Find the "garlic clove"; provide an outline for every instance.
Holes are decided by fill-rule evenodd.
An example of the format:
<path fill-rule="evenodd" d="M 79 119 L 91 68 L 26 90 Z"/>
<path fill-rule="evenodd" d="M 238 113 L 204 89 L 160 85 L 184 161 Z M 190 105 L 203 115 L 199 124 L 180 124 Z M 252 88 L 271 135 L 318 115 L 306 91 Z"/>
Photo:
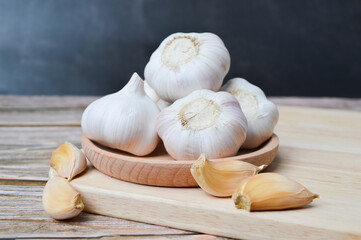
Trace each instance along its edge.
<path fill-rule="evenodd" d="M 82 151 L 72 144 L 67 142 L 58 147 L 52 154 L 50 165 L 56 172 L 60 176 L 65 178 L 69 181 L 74 177 L 82 172 L 86 169 L 87 162 L 85 156 Z M 49 172 L 49 176 L 50 174 L 54 175 L 54 174 Z"/>
<path fill-rule="evenodd" d="M 153 90 L 145 80 L 144 83 L 144 90 L 149 97 L 157 104 L 160 109 L 164 109 L 164 108 L 169 106 L 170 104 L 170 103 L 165 101 L 160 98 L 159 97 L 154 90 L 154 88 Z"/>
<path fill-rule="evenodd" d="M 44 188 L 42 199 L 44 209 L 52 218 L 60 220 L 72 218 L 80 214 L 80 212 L 84 209 L 84 205 L 81 199 L 80 195 L 71 184 L 62 177 L 55 176 L 47 182 Z"/>
<path fill-rule="evenodd" d="M 236 97 L 239 102 L 248 122 L 248 126 L 247 137 L 241 148 L 251 149 L 259 147 L 263 143 L 272 136 L 273 131 L 278 121 L 279 117 L 279 113 L 276 105 L 267 99 L 263 91 L 258 87 L 241 78 L 233 78 L 226 83 L 221 89 L 222 91 L 226 91 L 230 93 Z"/>
<path fill-rule="evenodd" d="M 48 179 L 50 179 L 54 177 L 55 176 L 59 176 L 56 171 L 53 167 L 50 167 L 48 173 Z"/>
<path fill-rule="evenodd" d="M 181 160 L 195 160 L 199 157 L 201 153 L 205 153 L 209 159 L 216 159 L 231 156 L 237 153 L 239 148 L 246 138 L 247 122 L 241 110 L 237 99 L 230 94 L 225 92 L 215 92 L 203 89 L 195 91 L 186 97 L 178 100 L 168 107 L 162 110 L 157 119 L 156 127 L 159 135 L 162 140 L 167 151 L 174 159 Z"/>
<path fill-rule="evenodd" d="M 175 33 L 165 38 L 152 55 L 144 71 L 145 78 L 149 84 L 160 98 L 168 102 L 172 102 L 186 96 L 195 90 L 206 89 L 218 91 L 226 74 L 228 73 L 230 65 L 230 55 L 223 42 L 218 36 L 212 33 Z"/>
<path fill-rule="evenodd" d="M 160 110 L 158 106 L 146 94 L 144 90 L 144 82 L 135 72 L 124 88 L 117 92 L 103 97 L 91 103 L 85 110 L 82 117 L 81 124 L 83 133 L 90 139 L 105 146 L 124 151 L 140 156 L 146 155 L 152 152 L 156 147 L 159 141 L 155 126 L 156 120 Z"/>
<path fill-rule="evenodd" d="M 232 195 L 242 181 L 243 180 L 258 173 L 266 167 L 265 165 L 258 167 L 246 162 L 234 160 L 228 161 L 211 161 L 205 158 L 204 153 L 192 165 L 191 170 L 192 175 L 200 187 L 206 192 L 214 196 L 221 197 L 227 197 Z"/>
<path fill-rule="evenodd" d="M 274 173 L 263 173 L 251 177 L 243 181 L 239 188 L 235 192 L 232 197 L 236 207 L 250 211 L 263 210 L 277 210 L 301 207 L 312 202 L 314 198 L 318 198 L 319 196 L 311 192 L 302 185 L 282 175 Z"/>

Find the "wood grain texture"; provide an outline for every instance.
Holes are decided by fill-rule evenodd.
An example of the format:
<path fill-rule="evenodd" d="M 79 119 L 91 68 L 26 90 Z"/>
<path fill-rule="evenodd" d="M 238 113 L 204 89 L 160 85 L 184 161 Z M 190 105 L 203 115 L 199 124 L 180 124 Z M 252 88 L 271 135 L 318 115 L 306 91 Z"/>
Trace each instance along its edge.
<path fill-rule="evenodd" d="M 64 96 L 9 96 L 0 96 L 0 126 L 80 126 L 81 115 L 88 104 L 100 97 L 86 97 Z"/>
<path fill-rule="evenodd" d="M 323 108 L 335 109 L 346 110 L 361 111 L 361 99 L 338 98 L 324 97 L 288 97 L 270 97 L 270 100 L 277 104 L 278 105 L 297 106 Z"/>
<path fill-rule="evenodd" d="M 0 127 L 0 179 L 11 179 L 34 180 L 47 180 L 48 168 L 51 155 L 55 149 L 66 141 L 69 141 L 81 148 L 81 131 L 79 127 Z"/>
<path fill-rule="evenodd" d="M 0 111 L 9 111 L 40 110 L 52 110 L 85 109 L 91 102 L 102 96 L 38 96 L 4 95 L 0 95 Z M 361 98 L 347 98 L 317 97 L 280 97 L 272 96 L 268 98 L 278 105 L 299 106 L 312 107 L 336 109 L 350 110 L 357 111 L 361 111 Z"/>
<path fill-rule="evenodd" d="M 121 151 L 105 147 L 92 141 L 84 135 L 82 137 L 82 146 L 85 154 L 90 162 L 101 172 L 109 176 L 126 181 L 135 183 L 158 186 L 179 187 L 187 187 L 198 186 L 190 171 L 193 161 L 186 160 L 182 161 L 173 159 L 166 151 L 163 145 L 159 144 L 155 151 L 148 156 L 140 157 Z M 245 150 L 241 149 L 236 156 L 219 159 L 214 159 L 211 161 L 216 161 L 239 160 L 251 163 L 258 166 L 263 165 L 270 165 L 276 155 L 279 141 L 277 136 L 274 135 L 258 148 L 253 150 Z"/>
<path fill-rule="evenodd" d="M 0 126 L 80 126 L 80 121 L 82 113 L 88 104 L 100 97 L 101 96 L 26 96 L 0 95 Z M 303 106 L 329 108 L 348 110 L 354 110 L 361 111 L 361 99 L 324 98 L 287 97 L 270 97 L 270 99 L 279 105 Z"/>
<path fill-rule="evenodd" d="M 133 237 L 142 237 L 152 235 L 155 237 L 180 236 L 184 235 L 188 237 L 197 237 L 200 235 L 195 233 L 153 225 L 97 215 L 84 213 L 73 219 L 65 221 L 58 221 L 49 217 L 43 209 L 41 199 L 43 188 L 42 186 L 3 185 L 0 185 L 0 238 L 59 238 L 98 237 Z"/>
<path fill-rule="evenodd" d="M 280 136 L 280 145 L 278 155 L 267 171 L 278 172 L 298 181 L 315 193 L 320 194 L 320 199 L 316 199 L 313 203 L 303 208 L 293 210 L 249 213 L 235 208 L 230 198 L 216 198 L 209 195 L 198 188 L 172 188 L 152 187 L 130 183 L 111 178 L 99 172 L 94 168 L 89 168 L 85 174 L 78 178 L 73 180 L 72 184 L 81 192 L 87 211 L 110 216 L 123 217 L 133 220 L 141 221 L 234 238 L 257 239 L 361 239 L 361 164 L 361 134 L 361 112 L 295 107 L 280 107 L 280 121 L 275 131 Z"/>
<path fill-rule="evenodd" d="M 84 213 L 74 219 L 66 221 L 56 221 L 52 219 L 44 212 L 41 202 L 42 189 L 48 177 L 49 162 L 52 151 L 67 140 L 80 147 L 81 143 L 80 117 L 83 110 L 96 97 L 48 97 L 0 96 L 0 238 L 36 239 L 43 238 L 100 238 L 121 239 L 125 238 L 144 239 L 223 239 L 221 238 L 202 234 L 110 217 Z"/>
<path fill-rule="evenodd" d="M 27 96 L 17 95 L 0 95 L 0 110 L 26 110 L 47 109 L 51 110 L 60 109 L 79 109 L 77 108 L 85 109 L 88 104 L 100 97 L 101 96 L 41 96 L 31 95 Z"/>
<path fill-rule="evenodd" d="M 0 127 L 0 150 L 17 150 L 26 148 L 27 149 L 39 150 L 42 149 L 54 149 L 61 144 L 65 142 L 65 140 L 71 142 L 79 147 L 81 146 L 81 131 L 80 127 Z"/>
<path fill-rule="evenodd" d="M 131 221 L 92 214 L 83 213 L 73 220 L 61 222 L 55 221 L 48 217 L 42 209 L 40 196 L 48 174 L 48 164 L 52 151 L 66 140 L 68 140 L 80 147 L 80 116 L 87 105 L 99 97 L 55 96 L 8 96 L 0 95 L 0 220 L 0 238 L 31 238 L 35 239 L 44 238 L 98 238 L 121 239 L 125 238 L 144 239 L 212 239 L 216 237 Z M 336 146 L 335 152 L 299 148 L 291 141 L 286 141 L 283 134 L 280 141 L 283 146 L 279 150 L 278 156 L 267 170 L 280 172 L 297 180 L 306 185 L 310 182 L 317 181 L 323 184 L 316 189 L 311 188 L 321 194 L 321 199 L 314 202 L 317 206 L 324 201 L 330 201 L 335 197 L 330 194 L 324 198 L 326 189 L 333 189 L 333 184 L 336 184 L 338 201 L 341 206 L 349 204 L 343 201 L 342 194 L 347 197 L 354 196 L 360 181 L 358 175 L 361 171 L 360 164 L 353 160 L 360 157 L 358 153 L 346 153 Z M 270 98 L 280 105 L 292 105 L 361 110 L 361 99 L 317 98 L 283 98 Z M 288 131 L 292 124 L 298 126 L 303 124 L 297 123 L 297 117 L 290 124 L 281 114 L 281 119 L 278 128 L 282 127 L 281 131 Z M 326 155 L 329 161 L 320 161 L 320 155 Z M 349 238 L 357 239 L 360 237 L 350 234 Z M 304 166 L 312 165 L 306 172 Z M 361 207 L 356 206 L 356 211 Z M 308 145 L 312 145 L 312 139 Z"/>

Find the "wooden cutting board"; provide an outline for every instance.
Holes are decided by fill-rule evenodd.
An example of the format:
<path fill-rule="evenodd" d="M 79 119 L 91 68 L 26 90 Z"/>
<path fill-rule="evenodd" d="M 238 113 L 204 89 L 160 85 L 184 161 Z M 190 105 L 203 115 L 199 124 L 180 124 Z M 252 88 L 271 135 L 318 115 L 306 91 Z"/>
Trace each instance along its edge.
<path fill-rule="evenodd" d="M 231 198 L 216 198 L 209 195 L 198 188 L 174 188 L 147 186 L 126 182 L 109 177 L 99 172 L 90 166 L 85 173 L 71 182 L 75 188 L 80 191 L 85 205 L 85 210 L 89 212 L 161 225 L 229 237 L 247 239 L 361 239 L 361 112 L 357 112 L 296 107 L 286 107 L 280 106 L 280 120 L 274 132 L 279 136 L 280 144 L 276 158 L 266 170 L 283 174 L 303 184 L 313 192 L 321 195 L 313 203 L 300 209 L 281 211 L 248 212 L 234 208 Z"/>

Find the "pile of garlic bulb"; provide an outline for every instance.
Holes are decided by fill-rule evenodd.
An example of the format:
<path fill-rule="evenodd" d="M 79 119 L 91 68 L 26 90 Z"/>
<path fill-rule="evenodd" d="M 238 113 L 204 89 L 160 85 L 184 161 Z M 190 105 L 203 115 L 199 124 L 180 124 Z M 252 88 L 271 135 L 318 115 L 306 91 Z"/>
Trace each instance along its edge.
<path fill-rule="evenodd" d="M 156 147 L 161 139 L 168 153 L 176 160 L 196 160 L 202 152 L 210 159 L 229 157 L 237 154 L 240 148 L 255 149 L 270 138 L 278 119 L 278 111 L 276 105 L 269 101 L 261 89 L 240 78 L 232 79 L 221 88 L 225 76 L 228 72 L 230 67 L 230 55 L 222 40 L 217 35 L 210 33 L 175 33 L 164 39 L 152 55 L 144 70 L 145 82 L 135 73 L 123 89 L 115 93 L 103 97 L 90 104 L 84 112 L 81 123 L 83 132 L 88 138 L 105 146 L 125 151 L 138 156 L 144 156 L 151 153 Z"/>

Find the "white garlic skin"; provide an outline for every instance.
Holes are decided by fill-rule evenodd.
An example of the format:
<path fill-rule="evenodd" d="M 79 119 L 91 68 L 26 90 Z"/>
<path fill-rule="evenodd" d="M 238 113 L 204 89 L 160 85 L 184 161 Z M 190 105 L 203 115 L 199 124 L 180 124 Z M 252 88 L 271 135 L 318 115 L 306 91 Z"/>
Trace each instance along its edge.
<path fill-rule="evenodd" d="M 155 149 L 159 141 L 155 126 L 156 120 L 160 110 L 156 104 L 147 96 L 144 90 L 144 82 L 135 72 L 124 88 L 117 92 L 103 97 L 91 103 L 86 109 L 83 114 L 81 124 L 83 133 L 89 138 L 105 146 L 129 152 L 135 155 L 142 156 L 149 154 Z"/>
<path fill-rule="evenodd" d="M 156 125 L 158 133 L 161 138 L 168 153 L 176 160 L 194 160 L 198 158 L 202 152 L 210 159 L 216 159 L 235 155 L 245 140 L 247 129 L 247 122 L 245 117 L 236 98 L 227 92 L 215 92 L 208 90 L 197 90 L 184 98 L 177 100 L 170 106 L 162 110 L 158 117 Z"/>
<path fill-rule="evenodd" d="M 229 92 L 237 98 L 248 121 L 248 126 L 247 137 L 242 147 L 246 149 L 253 149 L 258 147 L 268 139 L 272 136 L 273 131 L 277 123 L 279 118 L 279 114 L 277 106 L 272 102 L 267 99 L 263 91 L 258 87 L 250 83 L 246 80 L 241 78 L 233 78 L 226 83 L 220 90 Z"/>
<path fill-rule="evenodd" d="M 145 68 L 144 75 L 148 83 L 155 91 L 160 98 L 168 102 L 172 102 L 186 96 L 196 90 L 203 89 L 207 89 L 215 91 L 219 90 L 222 84 L 224 77 L 228 73 L 230 65 L 230 55 L 222 40 L 216 35 L 212 33 L 174 33 L 163 40 L 159 47 L 154 52 Z"/>
<path fill-rule="evenodd" d="M 170 104 L 170 103 L 165 101 L 160 98 L 159 97 L 154 90 L 149 85 L 145 79 L 144 84 L 144 90 L 149 97 L 157 104 L 160 109 L 164 109 L 164 108 L 169 106 Z"/>

